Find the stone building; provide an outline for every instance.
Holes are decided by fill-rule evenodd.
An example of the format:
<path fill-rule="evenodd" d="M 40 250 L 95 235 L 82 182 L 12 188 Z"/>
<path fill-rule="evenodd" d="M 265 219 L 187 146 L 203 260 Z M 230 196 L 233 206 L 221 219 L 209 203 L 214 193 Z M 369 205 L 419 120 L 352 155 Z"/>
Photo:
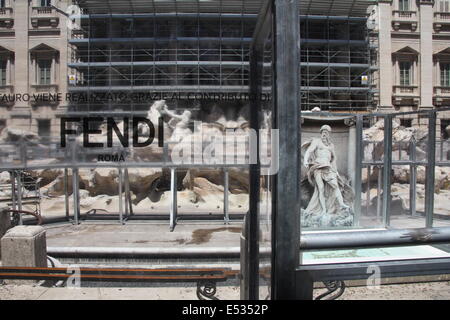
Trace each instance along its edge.
<path fill-rule="evenodd" d="M 368 24 L 373 36 L 378 37 L 378 69 L 374 78 L 378 91 L 376 98 L 380 111 L 410 111 L 450 106 L 450 0 L 437 0 L 433 1 L 417 0 L 378 0 L 377 5 L 372 8 Z M 439 121 L 442 135 L 446 134 L 444 129 L 450 124 L 450 113 L 442 113 Z M 409 124 L 408 116 L 404 118 L 405 124 Z"/>
<path fill-rule="evenodd" d="M 156 2 L 160 17 L 145 9 L 139 0 L 134 1 L 141 12 L 137 15 L 121 10 L 115 11 L 94 1 L 85 0 L 77 2 L 85 12 L 81 21 L 82 30 L 68 30 L 66 11 L 72 0 L 0 0 L 0 127 L 11 126 L 35 132 L 44 136 L 59 133 L 59 118 L 65 114 L 104 110 L 108 114 L 130 112 L 130 106 L 69 105 L 65 98 L 66 92 L 82 93 L 95 91 L 136 90 L 167 92 L 180 91 L 211 92 L 223 91 L 239 93 L 248 91 L 248 51 L 258 9 L 263 1 L 248 1 L 254 5 L 242 12 L 239 19 L 227 12 L 208 13 L 204 10 L 198 14 L 171 15 L 160 1 Z M 450 105 L 450 0 L 423 1 L 401 0 L 379 0 L 369 11 L 368 31 L 365 27 L 365 6 L 357 1 L 360 6 L 339 16 L 336 2 L 331 0 L 333 12 L 327 14 L 318 3 L 316 9 L 305 0 L 300 11 L 302 39 L 302 109 L 307 110 L 317 107 L 330 111 L 409 111 Z M 450 115 L 446 115 L 438 121 L 443 135 L 450 122 Z M 60 94 L 59 98 L 51 96 L 33 98 L 34 93 Z M 68 85 L 69 74 L 76 75 L 76 85 Z M 142 112 L 144 106 L 131 106 L 132 111 Z M 352 1 L 340 1 L 339 5 L 344 7 Z M 405 126 L 413 123 L 405 117 Z"/>
<path fill-rule="evenodd" d="M 58 132 L 59 118 L 64 112 L 66 108 L 64 96 L 67 89 L 67 25 L 65 13 L 69 0 L 2 0 L 0 6 L 0 127 L 11 126 L 38 133 L 44 137 Z M 60 93 L 60 98 L 56 97 Z"/>

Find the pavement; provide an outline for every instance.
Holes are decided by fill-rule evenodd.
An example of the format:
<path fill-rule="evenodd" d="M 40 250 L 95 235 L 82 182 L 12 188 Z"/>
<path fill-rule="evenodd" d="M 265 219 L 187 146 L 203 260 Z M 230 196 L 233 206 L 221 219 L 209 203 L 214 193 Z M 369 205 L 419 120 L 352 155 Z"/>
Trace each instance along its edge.
<path fill-rule="evenodd" d="M 35 285 L 24 285 L 9 284 L 5 285 L 0 285 L 0 300 L 197 300 L 196 292 L 196 288 L 192 286 L 185 286 L 181 285 L 174 287 L 128 288 L 108 287 L 76 288 L 72 289 L 64 288 L 48 288 Z M 344 293 L 338 300 L 450 300 L 450 281 L 438 282 L 388 285 L 384 285 L 379 288 L 355 287 L 347 288 Z M 218 286 L 217 291 L 217 297 L 222 300 L 238 300 L 240 295 L 238 286 L 233 285 L 229 286 Z M 322 289 L 316 289 L 313 296 L 317 296 L 325 291 Z M 262 288 L 262 299 L 267 288 Z"/>
<path fill-rule="evenodd" d="M 171 287 L 133 288 L 112 288 L 108 287 L 76 288 L 48 288 L 35 285 L 24 285 L 9 284 L 7 285 L 0 285 L 0 300 L 197 300 L 196 291 L 196 287 L 192 286 L 176 287 Z M 218 287 L 216 296 L 222 300 L 238 300 L 240 295 L 239 287 Z"/>
<path fill-rule="evenodd" d="M 114 223 L 102 224 L 85 223 L 76 226 L 69 224 L 52 225 L 46 226 L 47 234 L 47 246 L 52 247 L 77 247 L 146 248 L 188 248 L 211 247 L 240 247 L 240 235 L 242 231 L 242 222 L 233 223 L 226 225 L 222 222 L 183 222 L 177 225 L 174 232 L 170 232 L 168 223 L 138 223 L 127 223 L 126 225 L 112 224 Z"/>

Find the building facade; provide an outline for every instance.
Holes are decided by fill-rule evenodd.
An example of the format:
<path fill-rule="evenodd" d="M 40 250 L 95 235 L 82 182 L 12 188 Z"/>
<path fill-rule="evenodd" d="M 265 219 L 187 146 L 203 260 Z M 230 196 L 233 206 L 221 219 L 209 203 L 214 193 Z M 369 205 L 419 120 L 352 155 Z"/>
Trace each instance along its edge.
<path fill-rule="evenodd" d="M 0 93 L 2 97 L 0 104 L 0 127 L 9 126 L 37 133 L 43 136 L 47 136 L 58 131 L 59 118 L 65 111 L 67 106 L 65 102 L 64 95 L 67 90 L 67 25 L 65 13 L 68 1 L 64 0 L 5 0 L 1 2 L 0 15 Z M 60 98 L 56 97 L 59 92 Z"/>
<path fill-rule="evenodd" d="M 249 91 L 249 51 L 258 13 L 264 1 L 258 0 L 232 2 L 214 1 L 208 2 L 193 0 L 184 2 L 139 0 L 101 2 L 89 0 L 6 0 L 1 2 L 0 15 L 0 88 L 2 97 L 14 95 L 14 99 L 0 99 L 0 127 L 16 127 L 46 136 L 59 134 L 59 118 L 65 115 L 103 115 L 146 114 L 150 101 L 90 101 L 82 98 L 91 95 L 134 93 L 138 96 L 156 93 L 159 98 L 175 94 L 178 99 L 172 103 L 172 107 L 191 108 L 204 112 L 218 105 L 232 116 L 248 104 L 246 100 L 228 101 L 191 101 L 182 99 L 191 93 L 204 94 L 224 93 L 236 96 Z M 301 60 L 302 110 L 309 110 L 318 107 L 325 111 L 352 112 L 366 112 L 376 109 L 378 83 L 369 76 L 378 73 L 377 58 L 378 36 L 371 36 L 366 26 L 368 1 L 300 1 L 302 53 Z M 79 6 L 83 15 L 75 28 L 68 27 L 67 8 L 73 4 Z M 67 101 L 66 94 L 71 94 L 71 99 Z"/>
<path fill-rule="evenodd" d="M 372 32 L 379 39 L 378 60 L 379 70 L 374 74 L 375 83 L 378 88 L 377 103 L 381 111 L 409 111 L 450 106 L 450 0 L 437 0 L 433 1 L 417 0 L 379 0 L 377 6 L 373 7 L 368 25 Z M 444 129 L 450 124 L 450 114 L 445 114 L 439 121 L 443 135 L 447 134 Z"/>

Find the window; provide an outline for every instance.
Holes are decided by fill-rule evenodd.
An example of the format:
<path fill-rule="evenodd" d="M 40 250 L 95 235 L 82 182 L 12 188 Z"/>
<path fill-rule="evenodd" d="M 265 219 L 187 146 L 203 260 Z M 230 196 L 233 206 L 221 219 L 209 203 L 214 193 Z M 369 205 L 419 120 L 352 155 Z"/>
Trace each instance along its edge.
<path fill-rule="evenodd" d="M 5 8 L 6 6 L 6 0 L 0 0 L 0 8 Z"/>
<path fill-rule="evenodd" d="M 403 86 L 410 86 L 412 82 L 412 68 L 411 62 L 401 62 L 399 63 L 400 69 L 400 85 Z"/>
<path fill-rule="evenodd" d="M 399 0 L 399 11 L 409 11 L 410 9 L 409 0 Z"/>
<path fill-rule="evenodd" d="M 50 60 L 40 60 L 38 63 L 38 84 L 43 85 L 47 85 L 51 84 L 51 69 L 52 61 Z"/>
<path fill-rule="evenodd" d="M 0 60 L 0 86 L 6 86 L 7 84 L 7 61 L 5 60 Z"/>
<path fill-rule="evenodd" d="M 439 11 L 442 12 L 450 12 L 450 0 L 441 0 L 439 3 Z"/>
<path fill-rule="evenodd" d="M 400 125 L 406 128 L 408 128 L 412 127 L 412 119 L 400 119 Z"/>
<path fill-rule="evenodd" d="M 445 64 L 441 64 L 441 86 L 446 87 L 450 87 L 450 63 L 443 63 Z"/>
<path fill-rule="evenodd" d="M 37 119 L 38 129 L 38 134 L 42 141 L 48 141 L 48 140 L 51 135 L 51 121 L 47 119 L 42 119 L 38 120 Z"/>
<path fill-rule="evenodd" d="M 43 7 L 50 7 L 51 5 L 51 0 L 40 0 L 40 6 Z"/>

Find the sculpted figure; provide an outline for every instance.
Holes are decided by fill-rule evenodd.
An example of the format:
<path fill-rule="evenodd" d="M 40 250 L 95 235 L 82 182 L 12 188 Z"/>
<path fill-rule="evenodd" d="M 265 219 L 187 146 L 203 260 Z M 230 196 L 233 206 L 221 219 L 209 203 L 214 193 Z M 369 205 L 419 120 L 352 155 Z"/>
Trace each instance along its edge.
<path fill-rule="evenodd" d="M 170 111 L 167 106 L 164 106 L 163 113 L 171 118 L 169 122 L 169 126 L 174 130 L 172 136 L 170 140 L 174 140 L 178 141 L 179 139 L 192 134 L 192 130 L 188 127 L 191 120 L 192 114 L 189 110 L 184 111 L 182 115 L 178 115 L 174 112 Z"/>
<path fill-rule="evenodd" d="M 326 125 L 320 129 L 321 138 L 315 138 L 308 142 L 302 147 L 306 149 L 303 163 L 307 170 L 307 177 L 310 185 L 314 187 L 314 192 L 307 207 L 304 212 L 306 221 L 311 220 L 320 221 L 319 225 L 322 226 L 333 224 L 337 224 L 331 220 L 344 218 L 350 215 L 351 210 L 350 205 L 353 200 L 353 192 L 351 188 L 339 174 L 336 165 L 336 156 L 335 149 L 330 137 L 331 127 Z"/>

